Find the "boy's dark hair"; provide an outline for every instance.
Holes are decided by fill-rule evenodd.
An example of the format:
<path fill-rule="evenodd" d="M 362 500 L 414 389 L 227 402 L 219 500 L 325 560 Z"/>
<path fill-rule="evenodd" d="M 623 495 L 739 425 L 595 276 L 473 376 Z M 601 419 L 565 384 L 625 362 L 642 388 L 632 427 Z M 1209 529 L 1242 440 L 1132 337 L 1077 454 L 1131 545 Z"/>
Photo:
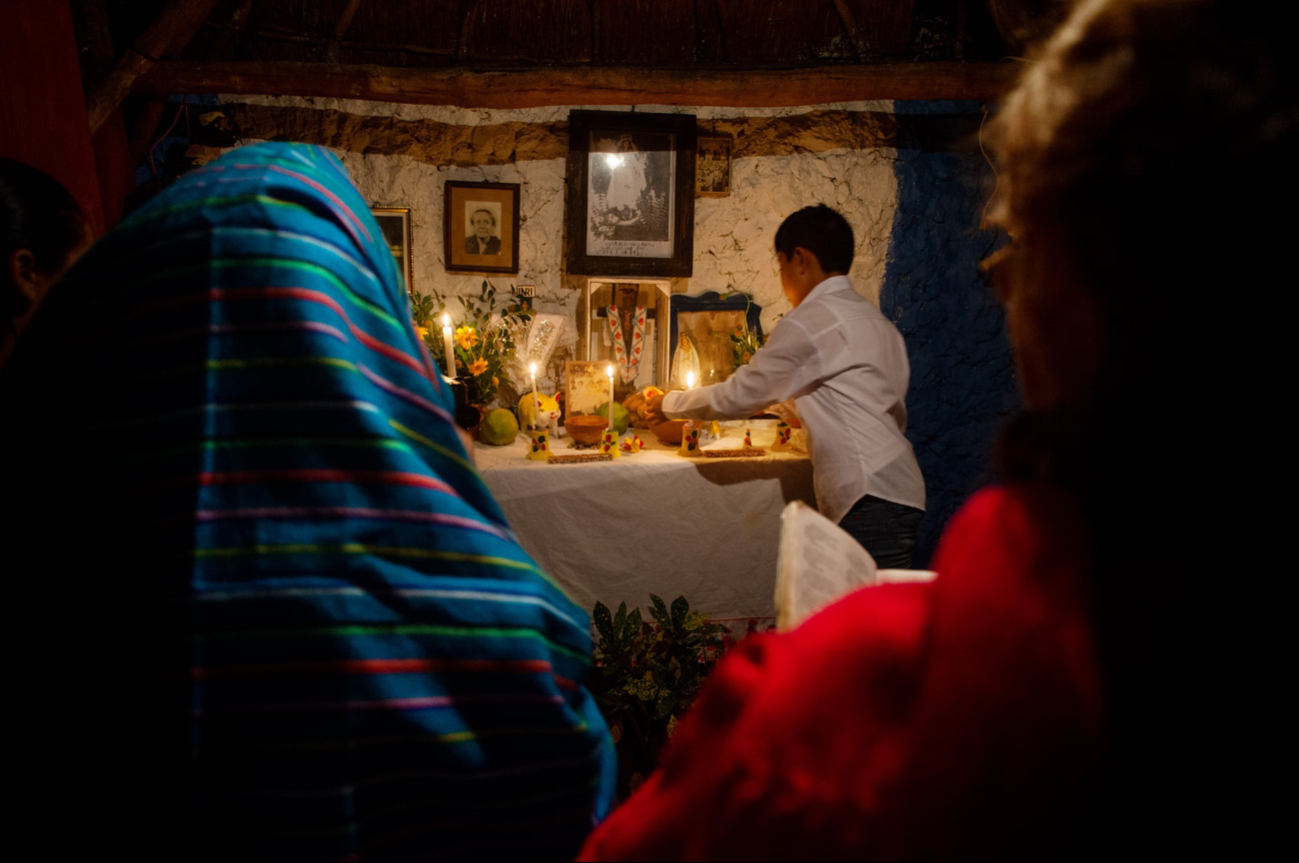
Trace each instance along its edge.
<path fill-rule="evenodd" d="M 855 241 L 851 226 L 841 214 L 823 204 L 802 208 L 786 218 L 777 231 L 774 243 L 776 252 L 788 258 L 800 246 L 815 255 L 823 270 L 829 273 L 848 273 L 854 257 Z"/>

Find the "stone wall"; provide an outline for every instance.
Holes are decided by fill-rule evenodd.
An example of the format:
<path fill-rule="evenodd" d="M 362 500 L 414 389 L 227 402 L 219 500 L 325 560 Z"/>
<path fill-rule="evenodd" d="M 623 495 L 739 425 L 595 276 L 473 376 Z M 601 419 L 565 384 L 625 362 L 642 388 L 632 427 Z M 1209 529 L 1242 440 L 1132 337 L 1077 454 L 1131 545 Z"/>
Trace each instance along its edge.
<path fill-rule="evenodd" d="M 563 251 L 568 108 L 486 111 L 322 99 L 245 97 L 225 99 L 246 143 L 258 140 L 295 140 L 324 145 L 337 152 L 364 196 L 374 205 L 412 208 L 414 290 L 453 296 L 477 294 L 484 277 L 502 289 L 511 284 L 535 284 L 539 310 L 575 315 L 585 277 L 564 276 Z M 843 211 L 858 232 L 857 257 L 851 274 L 861 294 L 878 301 L 896 198 L 893 158 L 896 129 L 889 103 L 853 103 L 793 109 L 636 108 L 640 111 L 695 113 L 702 134 L 731 134 L 734 138 L 731 196 L 695 199 L 694 276 L 676 287 L 690 293 L 739 290 L 752 294 L 763 309 L 762 324 L 768 330 L 789 307 L 780 290 L 772 246 L 776 229 L 787 214 L 807 204 L 825 202 Z M 521 183 L 520 272 L 517 276 L 448 274 L 444 269 L 442 206 L 446 180 Z"/>
<path fill-rule="evenodd" d="M 912 373 L 907 402 L 909 421 L 907 432 L 926 480 L 927 511 L 920 530 L 914 566 L 928 566 L 945 523 L 969 494 L 990 480 L 990 455 L 999 425 L 1019 404 L 1002 310 L 977 267 L 995 248 L 1000 236 L 980 229 L 980 216 L 993 184 L 992 172 L 978 148 L 977 134 L 984 106 L 970 103 L 897 103 L 896 112 L 900 127 L 896 164 L 898 196 L 881 298 L 881 309 L 898 327 L 906 340 Z"/>

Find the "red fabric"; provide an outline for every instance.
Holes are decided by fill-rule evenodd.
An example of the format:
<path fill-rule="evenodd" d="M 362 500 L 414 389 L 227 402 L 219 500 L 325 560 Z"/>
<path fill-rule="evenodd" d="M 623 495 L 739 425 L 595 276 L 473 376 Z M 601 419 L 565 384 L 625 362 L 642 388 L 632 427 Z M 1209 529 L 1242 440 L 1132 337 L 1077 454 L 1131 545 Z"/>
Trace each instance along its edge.
<path fill-rule="evenodd" d="M 1101 683 L 1085 603 L 1086 546 L 1070 503 L 1048 488 L 1015 487 L 978 493 L 953 520 L 939 545 L 937 582 L 862 588 L 788 633 L 749 638 L 721 663 L 664 754 L 661 768 L 587 840 L 581 860 L 935 858 L 1033 855 L 1064 852 L 1084 821 L 1103 759 Z"/>

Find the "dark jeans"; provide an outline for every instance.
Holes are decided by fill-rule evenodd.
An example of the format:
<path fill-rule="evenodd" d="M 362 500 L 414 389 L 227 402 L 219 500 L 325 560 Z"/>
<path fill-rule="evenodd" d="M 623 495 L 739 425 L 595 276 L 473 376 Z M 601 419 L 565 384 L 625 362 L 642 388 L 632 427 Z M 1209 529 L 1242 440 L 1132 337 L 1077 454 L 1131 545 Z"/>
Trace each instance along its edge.
<path fill-rule="evenodd" d="M 857 502 L 841 520 L 840 525 L 869 552 L 879 568 L 910 568 L 917 530 L 924 513 L 919 509 L 867 495 Z"/>

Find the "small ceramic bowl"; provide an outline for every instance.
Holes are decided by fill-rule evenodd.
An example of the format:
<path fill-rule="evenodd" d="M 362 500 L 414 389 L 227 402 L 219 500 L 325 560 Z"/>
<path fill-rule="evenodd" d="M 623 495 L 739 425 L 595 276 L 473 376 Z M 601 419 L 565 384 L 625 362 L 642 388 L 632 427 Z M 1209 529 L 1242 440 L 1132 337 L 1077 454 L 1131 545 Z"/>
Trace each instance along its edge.
<path fill-rule="evenodd" d="M 566 417 L 565 430 L 575 441 L 581 444 L 590 446 L 599 443 L 601 434 L 608 425 L 608 421 L 604 416 L 584 415 Z"/>
<path fill-rule="evenodd" d="M 654 425 L 650 429 L 661 443 L 665 445 L 680 445 L 684 428 L 688 421 L 683 419 L 675 419 Z"/>

